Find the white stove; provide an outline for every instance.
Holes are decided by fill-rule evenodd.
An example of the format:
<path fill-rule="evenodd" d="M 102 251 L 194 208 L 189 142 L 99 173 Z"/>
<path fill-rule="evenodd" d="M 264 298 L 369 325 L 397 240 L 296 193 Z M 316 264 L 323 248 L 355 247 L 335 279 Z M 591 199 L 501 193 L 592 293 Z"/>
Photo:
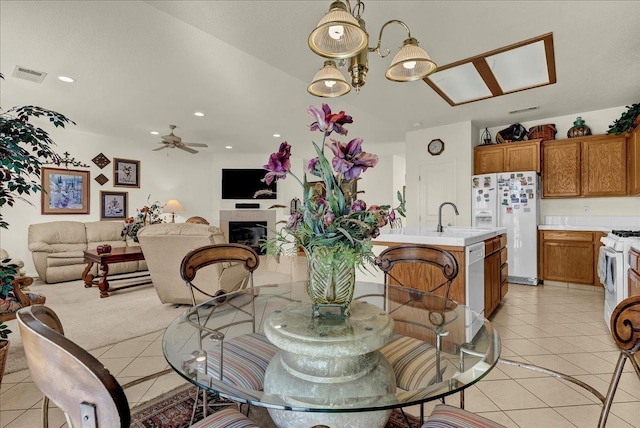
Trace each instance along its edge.
<path fill-rule="evenodd" d="M 628 282 L 629 252 L 631 245 L 640 243 L 640 231 L 630 230 L 614 230 L 605 237 L 601 237 L 601 241 L 604 245 L 600 249 L 598 261 L 598 276 L 605 289 L 604 320 L 610 329 L 610 317 L 617 304 L 628 297 Z"/>

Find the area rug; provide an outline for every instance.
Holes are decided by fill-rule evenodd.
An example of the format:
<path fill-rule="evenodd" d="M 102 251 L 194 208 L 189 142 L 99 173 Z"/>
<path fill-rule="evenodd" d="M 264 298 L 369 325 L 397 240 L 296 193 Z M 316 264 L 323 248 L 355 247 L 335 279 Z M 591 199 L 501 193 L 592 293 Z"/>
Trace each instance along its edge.
<path fill-rule="evenodd" d="M 86 288 L 81 280 L 55 284 L 46 284 L 41 281 L 37 281 L 29 287 L 32 292 L 45 295 L 47 299 L 45 304 L 56 312 L 62 323 L 66 336 L 84 349 L 92 350 L 129 339 L 164 330 L 168 324 L 185 311 L 187 307 L 161 303 L 153 286 L 148 285 L 115 291 L 106 298 L 100 298 L 98 287 Z M 5 374 L 27 368 L 18 326 L 16 319 L 5 322 L 13 332 L 9 337 L 11 344 Z"/>
<path fill-rule="evenodd" d="M 188 428 L 191 417 L 196 388 L 182 386 L 158 398 L 138 406 L 132 409 L 131 428 Z M 270 418 L 266 409 L 256 406 L 251 406 L 249 417 L 258 425 L 263 428 L 276 428 Z M 400 410 L 393 410 L 390 418 L 384 428 L 408 428 Z M 225 402 L 235 406 L 235 403 L 222 400 L 211 394 L 208 398 L 210 403 L 216 403 L 221 404 Z M 411 427 L 420 427 L 419 419 L 407 414 Z M 200 406 L 196 412 L 196 422 L 202 418 L 202 411 Z"/>

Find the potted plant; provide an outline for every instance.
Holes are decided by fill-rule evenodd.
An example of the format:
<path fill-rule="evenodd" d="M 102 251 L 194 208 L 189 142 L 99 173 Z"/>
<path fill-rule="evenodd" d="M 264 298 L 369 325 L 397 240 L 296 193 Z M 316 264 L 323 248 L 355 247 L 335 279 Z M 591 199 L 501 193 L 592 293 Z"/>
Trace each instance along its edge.
<path fill-rule="evenodd" d="M 7 206 L 13 206 L 18 199 L 31 203 L 23 197 L 43 191 L 41 184 L 38 182 L 43 164 L 60 164 L 62 159 L 51 147 L 55 144 L 46 131 L 30 122 L 31 118 L 45 118 L 55 126 L 64 128 L 65 124 L 76 124 L 62 114 L 36 106 L 17 106 L 5 111 L 0 111 L 0 228 L 8 229 L 9 225 L 2 216 L 2 207 Z M 17 266 L 1 262 L 0 263 L 0 299 L 5 302 L 9 292 L 13 291 L 13 281 L 15 277 Z M 8 352 L 8 336 L 11 332 L 6 325 L 0 322 L 0 382 L 2 377 Z M 0 80 L 5 78 L 0 72 Z"/>
<path fill-rule="evenodd" d="M 637 126 L 640 124 L 640 103 L 637 103 L 627 107 L 627 111 L 623 112 L 619 119 L 615 120 L 612 125 L 610 125 L 607 134 L 614 134 L 614 133 L 618 135 L 627 132 L 631 132 Z"/>

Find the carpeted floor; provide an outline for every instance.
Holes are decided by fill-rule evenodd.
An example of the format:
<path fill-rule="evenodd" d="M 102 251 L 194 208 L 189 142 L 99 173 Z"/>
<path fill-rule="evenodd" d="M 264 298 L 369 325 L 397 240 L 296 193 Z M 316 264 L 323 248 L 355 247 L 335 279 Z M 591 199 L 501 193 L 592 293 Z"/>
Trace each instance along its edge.
<path fill-rule="evenodd" d="M 187 428 L 191 417 L 196 387 L 181 387 L 168 393 L 163 396 L 132 409 L 131 428 Z M 250 417 L 256 424 L 263 428 L 275 428 L 266 409 L 251 405 Z M 399 410 L 394 410 L 385 428 L 407 428 L 407 424 Z M 408 415 L 412 427 L 419 427 L 418 419 Z M 198 407 L 195 420 L 202 419 L 202 410 Z M 209 402 L 222 403 L 222 401 L 210 395 Z"/>

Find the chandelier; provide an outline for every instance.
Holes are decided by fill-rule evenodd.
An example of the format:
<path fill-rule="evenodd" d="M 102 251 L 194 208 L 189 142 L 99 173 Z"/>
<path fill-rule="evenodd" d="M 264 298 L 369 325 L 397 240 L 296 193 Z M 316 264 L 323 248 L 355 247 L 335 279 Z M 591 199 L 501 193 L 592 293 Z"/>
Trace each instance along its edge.
<path fill-rule="evenodd" d="M 358 93 L 365 83 L 368 70 L 368 52 L 375 52 L 384 59 L 391 53 L 389 49 L 381 50 L 382 33 L 389 24 L 398 24 L 405 28 L 407 35 L 400 50 L 395 56 L 385 74 L 387 79 L 399 82 L 406 82 L 422 79 L 435 71 L 437 66 L 423 49 L 418 46 L 418 41 L 411 36 L 410 30 L 404 22 L 397 20 L 388 20 L 380 30 L 377 45 L 369 48 L 369 38 L 362 15 L 365 9 L 363 1 L 357 0 L 352 9 L 349 0 L 336 0 L 331 5 L 328 12 L 309 35 L 308 44 L 311 50 L 318 55 L 327 59 L 306 90 L 313 95 L 320 97 L 338 97 L 350 92 L 352 86 Z M 349 61 L 348 71 L 351 78 L 351 84 L 348 83 L 341 73 L 335 60 L 339 60 L 341 66 Z"/>

